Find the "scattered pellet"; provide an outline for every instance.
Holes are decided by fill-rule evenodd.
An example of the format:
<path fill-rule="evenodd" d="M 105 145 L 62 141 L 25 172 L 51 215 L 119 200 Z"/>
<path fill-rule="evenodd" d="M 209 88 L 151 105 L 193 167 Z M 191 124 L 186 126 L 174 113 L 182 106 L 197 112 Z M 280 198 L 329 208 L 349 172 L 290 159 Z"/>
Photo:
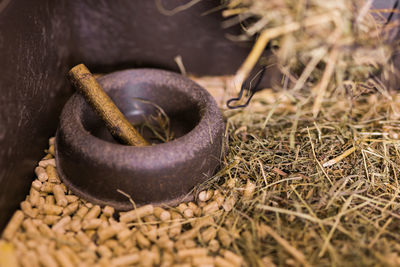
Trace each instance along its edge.
<path fill-rule="evenodd" d="M 193 239 L 185 239 L 187 240 L 183 240 L 183 245 L 184 243 L 185 248 L 194 248 L 198 245 L 197 244 Z"/>
<path fill-rule="evenodd" d="M 118 257 L 111 260 L 112 265 L 116 266 L 131 265 L 138 263 L 140 258 L 138 253 L 134 253 L 127 255 Z"/>
<path fill-rule="evenodd" d="M 225 201 L 225 197 L 223 195 L 219 194 L 215 194 L 213 199 L 218 203 L 218 206 L 221 206 Z"/>
<path fill-rule="evenodd" d="M 99 229 L 103 229 L 109 226 L 110 225 L 107 219 L 103 217 L 106 217 L 102 215 L 98 218 L 101 220 L 101 226 L 100 224 Z"/>
<path fill-rule="evenodd" d="M 162 260 L 161 267 L 168 267 L 172 266 L 172 265 L 174 261 L 174 256 L 169 252 L 165 252 L 165 250 L 161 258 Z"/>
<path fill-rule="evenodd" d="M 0 266 L 9 267 L 17 267 L 19 266 L 17 256 L 15 252 L 15 249 L 12 243 L 1 241 L 0 242 Z"/>
<path fill-rule="evenodd" d="M 47 224 L 46 224 L 43 223 L 38 226 L 39 233 L 40 232 L 43 236 L 47 237 L 52 238 L 54 237 L 54 233 Z"/>
<path fill-rule="evenodd" d="M 99 259 L 96 266 L 101 267 L 107 267 L 112 266 L 111 263 L 110 259 L 108 258 L 103 257 Z"/>
<path fill-rule="evenodd" d="M 225 183 L 224 185 L 229 188 L 231 189 L 235 188 L 236 184 L 236 180 L 232 178 L 229 178 Z"/>
<path fill-rule="evenodd" d="M 229 247 L 231 245 L 232 241 L 232 239 L 227 230 L 223 228 L 220 228 L 217 233 L 218 238 L 222 245 L 222 246 L 227 247 Z"/>
<path fill-rule="evenodd" d="M 181 213 L 183 213 L 185 209 L 189 208 L 188 207 L 186 203 L 181 203 L 175 208 Z"/>
<path fill-rule="evenodd" d="M 203 207 L 203 213 L 206 215 L 212 214 L 219 210 L 219 205 L 217 201 L 211 201 L 211 202 L 207 204 L 207 205 Z"/>
<path fill-rule="evenodd" d="M 55 144 L 55 137 L 50 137 L 49 140 L 48 144 L 49 142 L 49 146 L 51 146 Z"/>
<path fill-rule="evenodd" d="M 201 201 L 205 202 L 211 199 L 214 193 L 214 191 L 210 189 L 209 190 L 201 191 L 198 196 L 198 199 Z"/>
<path fill-rule="evenodd" d="M 247 199 L 249 199 L 253 196 L 256 186 L 255 182 L 254 182 L 249 179 L 248 179 L 245 186 L 243 193 L 243 197 Z"/>
<path fill-rule="evenodd" d="M 54 195 L 47 195 L 45 199 L 45 204 L 55 205 L 55 200 Z"/>
<path fill-rule="evenodd" d="M 236 203 L 237 199 L 235 195 L 230 195 L 232 196 L 227 197 L 222 205 L 223 209 L 228 212 L 231 211 Z"/>
<path fill-rule="evenodd" d="M 58 215 L 62 213 L 63 209 L 63 207 L 56 205 L 48 204 L 44 204 L 42 208 L 43 208 L 43 210 L 44 214 L 49 215 Z"/>
<path fill-rule="evenodd" d="M 46 171 L 43 167 L 39 166 L 35 168 L 35 173 L 37 177 L 40 182 L 44 182 L 48 180 L 48 176 Z"/>
<path fill-rule="evenodd" d="M 39 211 L 37 208 L 32 208 L 31 203 L 27 201 L 24 201 L 20 203 L 21 210 L 29 217 L 31 218 L 35 218 L 38 215 Z"/>
<path fill-rule="evenodd" d="M 22 223 L 23 228 L 27 231 L 26 232 L 32 236 L 39 236 L 40 234 L 37 228 L 33 223 L 31 219 L 25 219 Z"/>
<path fill-rule="evenodd" d="M 113 252 L 114 255 L 118 257 L 118 256 L 122 256 L 126 254 L 125 248 L 121 245 L 123 244 L 118 244 L 118 246 L 114 247 Z"/>
<path fill-rule="evenodd" d="M 59 221 L 61 217 L 56 215 L 46 215 L 43 220 L 44 223 L 48 225 L 52 225 Z"/>
<path fill-rule="evenodd" d="M 207 205 L 207 202 L 205 202 L 198 200 L 197 203 L 198 207 L 201 208 L 202 208 Z"/>
<path fill-rule="evenodd" d="M 94 205 L 87 213 L 83 218 L 85 220 L 90 220 L 98 217 L 101 211 L 101 209 L 99 205 Z"/>
<path fill-rule="evenodd" d="M 179 222 L 172 222 L 172 223 L 168 231 L 168 234 L 170 238 L 178 236 L 181 233 L 182 229 L 182 224 Z"/>
<path fill-rule="evenodd" d="M 74 216 L 75 217 L 81 219 L 83 219 L 88 212 L 90 210 L 85 206 L 81 206 Z"/>
<path fill-rule="evenodd" d="M 50 159 L 53 159 L 54 158 L 53 155 L 52 155 L 48 153 L 48 154 L 45 155 L 42 159 L 42 161 Z"/>
<path fill-rule="evenodd" d="M 214 239 L 210 241 L 208 245 L 208 247 L 210 251 L 215 253 L 218 252 L 219 248 L 220 250 L 220 243 L 215 239 Z"/>
<path fill-rule="evenodd" d="M 66 197 L 65 196 L 63 188 L 59 185 L 58 184 L 53 187 L 53 192 L 57 205 L 62 207 L 66 207 L 68 205 L 68 201 Z"/>
<path fill-rule="evenodd" d="M 48 267 L 58 267 L 58 265 L 55 259 L 48 253 L 44 251 L 42 252 L 40 252 L 39 261 L 43 266 Z"/>
<path fill-rule="evenodd" d="M 182 260 L 188 257 L 197 257 L 206 256 L 207 254 L 207 249 L 205 248 L 190 248 L 192 249 L 187 249 L 179 250 L 177 253 L 177 257 Z"/>
<path fill-rule="evenodd" d="M 176 238 L 179 240 L 192 239 L 196 237 L 199 233 L 199 228 L 192 228 L 192 229 L 185 231 L 182 233 L 180 234 L 179 232 L 179 236 Z"/>
<path fill-rule="evenodd" d="M 171 225 L 167 222 L 162 222 L 160 223 L 159 224 L 159 225 L 157 229 L 157 235 L 160 236 L 166 236 L 168 233 L 169 225 Z"/>
<path fill-rule="evenodd" d="M 35 251 L 27 251 L 20 255 L 19 255 L 18 259 L 23 267 L 39 267 L 40 265 L 38 257 Z M 1 263 L 0 265 L 1 267 Z"/>
<path fill-rule="evenodd" d="M 192 209 L 193 212 L 196 217 L 197 215 L 197 217 L 201 215 L 201 208 L 197 206 L 194 202 L 188 202 L 188 206 L 191 210 Z"/>
<path fill-rule="evenodd" d="M 136 231 L 134 234 L 137 244 L 142 248 L 149 248 L 151 244 L 150 240 L 145 237 L 140 231 Z"/>
<path fill-rule="evenodd" d="M 186 218 L 192 218 L 194 215 L 194 213 L 192 209 L 190 208 L 186 208 L 183 212 L 183 216 Z"/>
<path fill-rule="evenodd" d="M 85 250 L 81 252 L 77 255 L 82 259 L 86 259 L 85 260 L 89 265 L 87 266 L 93 266 L 93 264 L 97 258 L 95 251 L 91 250 Z"/>
<path fill-rule="evenodd" d="M 97 251 L 100 255 L 102 257 L 107 258 L 111 258 L 112 256 L 112 252 L 108 247 L 104 245 L 101 245 L 97 247 Z"/>
<path fill-rule="evenodd" d="M 48 193 L 53 193 L 53 189 L 55 185 L 54 183 L 46 182 L 44 182 L 41 187 L 40 190 L 41 192 Z"/>
<path fill-rule="evenodd" d="M 70 230 L 74 232 L 78 232 L 80 231 L 82 227 L 81 223 L 81 219 L 80 218 L 76 218 L 74 217 L 71 222 L 69 226 L 70 226 Z"/>
<path fill-rule="evenodd" d="M 198 257 L 194 257 L 192 261 L 193 266 L 198 267 L 214 266 L 214 258 L 209 256 L 202 256 Z"/>
<path fill-rule="evenodd" d="M 154 261 L 154 257 L 152 252 L 148 250 L 142 250 L 139 252 L 140 258 L 139 265 L 145 267 L 149 267 L 153 266 Z"/>
<path fill-rule="evenodd" d="M 59 264 L 63 267 L 74 267 L 74 265 L 71 261 L 71 260 L 66 252 L 62 250 L 58 250 L 56 251 L 55 252 L 55 257 Z"/>
<path fill-rule="evenodd" d="M 129 212 L 121 213 L 120 220 L 122 222 L 131 222 L 148 215 L 153 214 L 154 209 L 152 205 L 145 205 Z"/>
<path fill-rule="evenodd" d="M 76 235 L 76 237 L 80 244 L 81 244 L 86 247 L 91 243 L 91 239 L 83 232 L 82 231 L 78 231 Z"/>
<path fill-rule="evenodd" d="M 55 149 L 54 145 L 50 145 L 50 146 L 47 152 L 53 156 L 54 158 L 55 156 Z"/>
<path fill-rule="evenodd" d="M 215 227 L 211 226 L 209 227 L 201 233 L 201 238 L 203 242 L 207 243 L 211 240 L 215 238 L 217 234 L 217 231 Z"/>
<path fill-rule="evenodd" d="M 154 207 L 154 215 L 162 221 L 167 221 L 171 219 L 171 215 L 170 212 L 160 207 Z"/>
<path fill-rule="evenodd" d="M 50 166 L 56 167 L 56 164 L 55 159 L 44 159 L 46 160 L 42 160 L 39 162 L 39 166 L 43 168 L 48 168 L 46 167 Z"/>
<path fill-rule="evenodd" d="M 22 211 L 18 210 L 17 210 L 11 218 L 3 232 L 2 237 L 7 240 L 11 240 L 14 236 L 15 233 L 21 225 L 23 220 L 24 220 L 24 214 Z"/>
<path fill-rule="evenodd" d="M 52 226 L 52 230 L 56 232 L 63 233 L 64 233 L 65 229 L 65 226 L 71 221 L 71 217 L 70 216 L 66 216 L 61 219 L 55 224 Z"/>
<path fill-rule="evenodd" d="M 101 242 L 103 242 L 111 238 L 117 234 L 122 228 L 123 227 L 119 224 L 112 224 L 110 226 L 99 230 L 97 234 L 98 234 L 99 240 Z"/>
<path fill-rule="evenodd" d="M 132 233 L 132 231 L 127 228 L 125 229 L 124 229 L 117 234 L 117 239 L 122 243 L 131 237 Z"/>
<path fill-rule="evenodd" d="M 153 261 L 154 265 L 158 266 L 160 263 L 160 252 L 159 248 L 155 245 L 154 244 L 151 248 L 152 255 L 153 257 Z"/>
<path fill-rule="evenodd" d="M 38 191 L 40 191 L 42 186 L 42 182 L 38 181 L 40 180 L 35 179 L 32 183 L 31 187 Z"/>
<path fill-rule="evenodd" d="M 85 234 L 90 238 L 92 239 L 95 234 L 96 234 L 96 230 L 85 230 Z"/>
<path fill-rule="evenodd" d="M 103 214 L 108 217 L 112 217 L 115 211 L 116 210 L 112 207 L 107 205 L 103 208 Z"/>
<path fill-rule="evenodd" d="M 129 238 L 123 241 L 120 241 L 125 249 L 128 250 L 130 250 L 137 247 L 134 246 L 136 246 L 136 242 L 134 242 L 133 237 L 132 239 L 130 234 Z"/>
<path fill-rule="evenodd" d="M 193 228 L 197 228 L 200 229 L 202 227 L 210 226 L 215 224 L 215 222 L 212 216 L 206 216 L 204 217 L 200 217 L 193 221 Z"/>
<path fill-rule="evenodd" d="M 80 265 L 78 264 L 82 261 L 81 260 L 75 252 L 76 251 L 72 251 L 74 250 L 69 246 L 66 245 L 61 248 L 61 250 L 62 250 L 67 254 L 71 261 L 74 265 L 75 266 Z"/>
<path fill-rule="evenodd" d="M 29 201 L 32 206 L 34 206 L 38 207 L 40 203 L 40 195 L 39 191 L 32 187 L 31 186 L 29 197 Z"/>
<path fill-rule="evenodd" d="M 46 166 L 46 170 L 48 177 L 48 182 L 53 183 L 59 183 L 60 181 L 59 177 L 58 176 L 57 171 L 55 167 L 56 166 L 51 165 L 47 165 L 49 166 Z"/>
<path fill-rule="evenodd" d="M 157 217 L 153 214 L 145 216 L 141 219 L 145 222 L 146 222 L 150 224 L 154 224 L 158 223 L 158 221 Z"/>
<path fill-rule="evenodd" d="M 175 221 L 178 221 L 184 217 L 179 213 L 175 211 L 171 211 L 170 213 L 171 215 L 171 219 Z"/>
<path fill-rule="evenodd" d="M 217 256 L 214 261 L 215 267 L 232 267 L 233 265 L 230 261 L 226 260 L 226 259 L 219 256 Z"/>
<path fill-rule="evenodd" d="M 70 204 L 63 209 L 62 215 L 65 216 L 70 215 L 76 212 L 79 206 L 79 203 L 78 202 L 74 202 Z"/>
<path fill-rule="evenodd" d="M 221 253 L 226 260 L 227 260 L 236 266 L 241 266 L 243 261 L 242 257 L 239 256 L 232 252 L 228 250 L 225 250 L 221 251 Z"/>
<path fill-rule="evenodd" d="M 174 242 L 166 235 L 162 235 L 156 242 L 157 246 L 168 251 L 172 251 L 172 250 L 174 246 Z"/>
<path fill-rule="evenodd" d="M 77 196 L 73 195 L 67 195 L 65 196 L 68 202 L 68 203 L 72 203 L 77 202 L 79 198 Z"/>
<path fill-rule="evenodd" d="M 95 218 L 93 219 L 87 220 L 83 220 L 82 225 L 82 229 L 87 230 L 93 230 L 99 228 L 103 221 L 101 219 Z"/>
<path fill-rule="evenodd" d="M 145 236 L 151 241 L 155 242 L 157 238 L 157 226 L 153 225 L 145 225 L 142 227 L 140 227 L 140 229 Z"/>
<path fill-rule="evenodd" d="M 119 242 L 117 240 L 113 239 L 111 239 L 107 240 L 105 243 L 104 241 L 104 245 L 113 250 L 114 250 L 115 247 L 119 246 Z"/>
<path fill-rule="evenodd" d="M 178 251 L 182 250 L 187 249 L 186 244 L 185 246 L 184 240 L 179 239 L 174 243 L 174 247 L 176 251 Z"/>

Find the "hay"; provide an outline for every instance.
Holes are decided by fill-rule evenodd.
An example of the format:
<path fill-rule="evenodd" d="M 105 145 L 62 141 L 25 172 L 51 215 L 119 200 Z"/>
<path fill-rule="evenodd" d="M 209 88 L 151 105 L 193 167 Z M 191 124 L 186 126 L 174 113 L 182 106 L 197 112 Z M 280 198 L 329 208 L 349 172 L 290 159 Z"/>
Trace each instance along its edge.
<path fill-rule="evenodd" d="M 230 141 L 229 152 L 226 161 L 227 168 L 221 179 L 235 178 L 236 184 L 235 189 L 225 191 L 227 195 L 238 194 L 244 190 L 249 179 L 257 185 L 251 199 L 240 198 L 234 209 L 221 217 L 235 222 L 234 228 L 228 230 L 238 233 L 233 245 L 251 266 L 257 266 L 266 257 L 277 265 L 287 265 L 301 263 L 300 259 L 316 266 L 380 266 L 400 263 L 399 207 L 399 137 L 399 94 L 392 95 L 388 98 L 378 92 L 364 93 L 354 98 L 339 96 L 324 99 L 319 118 L 313 119 L 312 102 L 292 101 L 285 92 L 275 93 L 268 91 L 258 97 L 250 108 L 239 112 L 227 110 L 225 114 Z M 294 248 L 300 256 L 295 256 Z M 281 239 L 288 244 L 283 245 Z"/>
<path fill-rule="evenodd" d="M 229 0 L 226 8 L 223 12 L 223 16 L 229 18 L 224 24 L 231 26 L 237 23 L 241 23 L 244 33 L 235 39 L 244 40 L 258 36 L 251 52 L 236 74 L 234 82 L 237 90 L 248 76 L 269 43 L 276 56 L 278 66 L 282 73 L 286 74 L 291 82 L 289 89 L 298 90 L 312 86 L 312 94 L 314 99 L 313 116 L 317 116 L 320 110 L 322 98 L 333 90 L 341 90 L 347 81 L 356 82 L 362 82 L 371 77 L 383 77 L 387 80 L 390 75 L 398 75 L 393 66 L 391 59 L 394 49 L 390 39 L 393 28 L 398 27 L 398 21 L 387 21 L 382 14 L 377 11 L 370 12 L 372 1 L 359 0 L 355 1 L 339 0 L 320 1 L 316 0 L 289 1 L 273 0 Z"/>
<path fill-rule="evenodd" d="M 249 266 L 264 266 L 274 264 L 281 266 L 293 265 L 338 266 L 400 266 L 399 204 L 399 105 L 400 95 L 385 87 L 386 81 L 398 74 L 390 59 L 396 49 L 389 41 L 389 32 L 398 22 L 387 23 L 379 15 L 373 16 L 369 11 L 371 1 L 239 1 L 231 0 L 223 14 L 227 17 L 234 15 L 226 24 L 242 23 L 244 34 L 236 39 L 243 40 L 259 34 L 252 51 L 237 73 L 234 80 L 238 88 L 259 59 L 269 41 L 275 53 L 277 64 L 284 76 L 280 91 L 267 90 L 257 94 L 250 108 L 240 111 L 225 110 L 230 145 L 228 157 L 224 160 L 227 167 L 213 187 L 233 178 L 236 182 L 234 189 L 223 191 L 228 195 L 243 194 L 250 182 L 256 185 L 251 197 L 239 198 L 234 209 L 221 216 L 221 224 L 236 236 L 232 245 L 233 250 L 244 257 Z"/>
<path fill-rule="evenodd" d="M 371 79 L 363 83 L 353 83 L 350 90 L 329 95 L 322 100 L 319 117 L 313 118 L 313 101 L 311 90 L 293 91 L 276 91 L 269 89 L 257 93 L 249 108 L 239 111 L 225 110 L 229 140 L 229 152 L 224 163 L 226 167 L 212 187 L 219 188 L 222 182 L 233 178 L 236 182 L 234 189 L 223 191 L 228 195 L 241 195 L 249 180 L 256 184 L 252 198 L 239 198 L 234 209 L 221 216 L 221 224 L 237 235 L 232 247 L 244 257 L 249 266 L 263 266 L 263 259 L 278 265 L 297 265 L 303 261 L 303 265 L 330 266 L 398 266 L 400 262 L 399 207 L 400 134 L 400 93 L 379 88 Z M 230 228 L 230 222 L 234 222 L 234 228 Z"/>

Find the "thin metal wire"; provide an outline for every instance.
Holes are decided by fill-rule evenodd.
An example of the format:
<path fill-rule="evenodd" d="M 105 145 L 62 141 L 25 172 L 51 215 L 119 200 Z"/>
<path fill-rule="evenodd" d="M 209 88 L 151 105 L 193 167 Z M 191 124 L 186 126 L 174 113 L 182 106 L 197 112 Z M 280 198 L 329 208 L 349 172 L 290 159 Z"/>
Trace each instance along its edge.
<path fill-rule="evenodd" d="M 226 104 L 228 108 L 233 109 L 242 108 L 247 107 L 255 93 L 263 88 L 258 88 L 259 85 L 265 73 L 266 67 L 267 66 L 263 66 L 260 71 L 259 70 L 255 76 L 251 79 L 249 83 L 250 83 L 249 88 L 245 87 L 247 81 L 244 82 L 241 87 L 238 97 L 229 99 Z M 246 102 L 246 103 L 239 105 L 233 105 L 230 103 L 239 101 L 242 99 L 244 91 L 248 91 L 247 96 L 248 94 L 248 98 Z M 253 81 L 257 78 L 254 87 L 252 85 Z"/>
<path fill-rule="evenodd" d="M 389 15 L 385 24 L 385 25 L 389 24 L 395 12 L 393 11 L 396 10 L 399 4 L 399 0 L 397 0 L 394 4 L 392 10 L 392 11 Z"/>

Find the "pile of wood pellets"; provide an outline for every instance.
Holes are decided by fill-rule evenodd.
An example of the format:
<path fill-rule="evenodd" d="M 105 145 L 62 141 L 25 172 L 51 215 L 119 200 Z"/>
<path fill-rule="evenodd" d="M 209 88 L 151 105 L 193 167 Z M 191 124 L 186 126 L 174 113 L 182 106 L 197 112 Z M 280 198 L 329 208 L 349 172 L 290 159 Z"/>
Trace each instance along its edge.
<path fill-rule="evenodd" d="M 48 152 L 35 169 L 36 178 L 32 183 L 29 194 L 12 217 L 2 234 L 0 241 L 0 265 L 32 267 L 39 266 L 53 267 L 60 266 L 66 267 L 75 266 L 210 266 L 243 266 L 242 257 L 227 249 L 231 246 L 232 237 L 227 228 L 218 225 L 218 219 L 224 211 L 230 211 L 235 203 L 235 197 L 227 198 L 218 190 L 207 190 L 199 193 L 196 202 L 181 203 L 178 207 L 156 207 L 145 205 L 127 212 L 116 213 L 111 206 L 101 207 L 88 202 L 72 194 L 59 179 L 54 154 L 54 138 L 50 138 Z M 233 186 L 228 180 L 222 187 Z"/>

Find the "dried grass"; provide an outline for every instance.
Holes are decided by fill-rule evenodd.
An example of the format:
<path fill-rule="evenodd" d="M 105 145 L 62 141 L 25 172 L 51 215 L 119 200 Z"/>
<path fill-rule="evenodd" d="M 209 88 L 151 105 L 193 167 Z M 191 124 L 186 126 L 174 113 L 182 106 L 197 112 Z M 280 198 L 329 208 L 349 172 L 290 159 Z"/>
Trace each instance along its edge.
<path fill-rule="evenodd" d="M 262 266 L 274 264 L 281 266 L 396 266 L 400 265 L 399 227 L 400 211 L 399 192 L 400 156 L 399 152 L 400 94 L 385 87 L 386 82 L 398 74 L 391 63 L 391 57 L 396 48 L 389 41 L 388 32 L 399 23 L 395 20 L 386 25 L 386 21 L 376 13 L 373 17 L 370 11 L 371 1 L 281 1 L 231 0 L 223 14 L 227 17 L 234 16 L 227 21 L 227 25 L 241 23 L 245 33 L 236 39 L 243 40 L 259 34 L 252 51 L 235 76 L 236 88 L 241 84 L 259 59 L 269 41 L 274 50 L 284 81 L 279 91 L 269 89 L 257 94 L 250 107 L 240 111 L 225 110 L 229 140 L 229 152 L 225 160 L 225 168 L 211 187 L 219 188 L 230 179 L 235 179 L 235 188 L 223 191 L 227 196 L 245 194 L 249 181 L 256 185 L 251 197 L 240 197 L 233 210 L 221 214 L 221 222 L 235 237 L 231 249 L 243 256 L 249 266 Z"/>
<path fill-rule="evenodd" d="M 224 163 L 225 167 L 211 188 L 224 188 L 229 179 L 235 179 L 235 188 L 222 190 L 226 197 L 243 194 L 249 180 L 255 183 L 255 190 L 250 198 L 240 197 L 233 210 L 221 215 L 219 223 L 236 236 L 231 248 L 243 257 L 249 266 L 263 266 L 263 259 L 280 266 L 292 265 L 339 266 L 396 266 L 400 264 L 399 228 L 400 216 L 399 188 L 400 153 L 400 127 L 400 94 L 370 87 L 360 87 L 356 96 L 345 94 L 333 94 L 323 99 L 319 116 L 314 119 L 311 91 L 298 92 L 265 90 L 257 94 L 249 108 L 239 111 L 225 110 L 229 140 L 229 151 Z"/>
<path fill-rule="evenodd" d="M 236 74 L 234 81 L 237 91 L 259 60 L 268 43 L 276 55 L 277 63 L 281 71 L 288 76 L 290 83 L 289 88 L 296 90 L 311 88 L 314 101 L 313 114 L 315 118 L 320 111 L 322 98 L 334 90 L 342 90 L 349 81 L 353 83 L 363 82 L 367 79 L 373 77 L 381 77 L 385 79 L 398 74 L 394 68 L 391 59 L 395 48 L 389 40 L 394 28 L 398 26 L 399 21 L 392 21 L 388 23 L 382 14 L 375 10 L 371 11 L 372 1 L 360 0 L 353 1 L 339 0 L 328 0 L 324 1 L 312 0 L 291 0 L 287 1 L 275 0 L 229 0 L 222 15 L 228 18 L 225 24 L 229 26 L 240 23 L 243 29 L 243 35 L 234 37 L 238 40 L 244 40 L 258 36 L 253 49 Z"/>

